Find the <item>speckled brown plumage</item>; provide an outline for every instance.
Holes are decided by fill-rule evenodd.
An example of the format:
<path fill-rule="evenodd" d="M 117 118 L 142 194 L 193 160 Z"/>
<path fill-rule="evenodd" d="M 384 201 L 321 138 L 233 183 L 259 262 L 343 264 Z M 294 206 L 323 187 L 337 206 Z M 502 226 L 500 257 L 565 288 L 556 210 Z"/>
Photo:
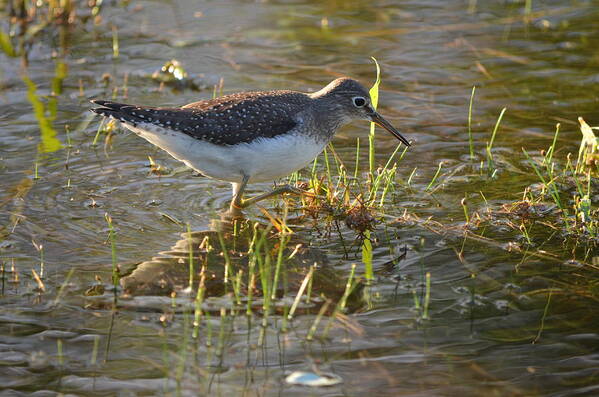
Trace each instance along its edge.
<path fill-rule="evenodd" d="M 309 96 L 300 92 L 286 91 L 271 91 L 269 92 L 248 92 L 228 95 L 214 99 L 195 102 L 179 108 L 163 108 L 145 107 L 98 100 L 92 102 L 102 107 L 92 109 L 95 113 L 112 117 L 135 126 L 140 123 L 147 123 L 181 132 L 199 140 L 218 145 L 233 145 L 241 143 L 248 143 L 259 137 L 270 138 L 289 132 L 298 124 L 297 115 L 308 106 L 311 100 Z"/>

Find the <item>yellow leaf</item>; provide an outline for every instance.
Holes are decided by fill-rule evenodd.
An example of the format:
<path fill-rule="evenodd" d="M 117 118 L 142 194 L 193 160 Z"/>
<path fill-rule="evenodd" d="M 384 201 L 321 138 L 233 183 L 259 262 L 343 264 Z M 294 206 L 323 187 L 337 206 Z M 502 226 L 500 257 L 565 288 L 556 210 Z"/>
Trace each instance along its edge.
<path fill-rule="evenodd" d="M 380 76 L 380 67 L 376 59 L 377 58 L 372 57 L 372 59 L 375 63 L 377 72 L 377 74 L 375 82 L 369 91 L 372 106 L 376 111 L 378 104 L 379 90 L 379 86 L 381 81 Z"/>
<path fill-rule="evenodd" d="M 62 146 L 61 142 L 56 137 L 57 133 L 53 128 L 50 120 L 46 117 L 44 104 L 40 100 L 36 94 L 37 88 L 34 82 L 27 76 L 23 74 L 23 80 L 28 88 L 27 98 L 31 104 L 40 129 L 41 141 L 39 145 L 39 152 L 53 152 L 59 150 Z"/>

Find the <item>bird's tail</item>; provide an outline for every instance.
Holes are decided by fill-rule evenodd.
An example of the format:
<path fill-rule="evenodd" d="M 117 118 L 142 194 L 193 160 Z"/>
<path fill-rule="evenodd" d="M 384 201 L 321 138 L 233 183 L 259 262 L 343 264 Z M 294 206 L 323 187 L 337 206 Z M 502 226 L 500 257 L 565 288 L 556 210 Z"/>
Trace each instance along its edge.
<path fill-rule="evenodd" d="M 89 110 L 95 113 L 107 117 L 111 117 L 125 123 L 135 125 L 144 119 L 136 115 L 135 111 L 137 107 L 132 105 L 102 100 L 90 100 L 93 103 L 100 106 Z"/>

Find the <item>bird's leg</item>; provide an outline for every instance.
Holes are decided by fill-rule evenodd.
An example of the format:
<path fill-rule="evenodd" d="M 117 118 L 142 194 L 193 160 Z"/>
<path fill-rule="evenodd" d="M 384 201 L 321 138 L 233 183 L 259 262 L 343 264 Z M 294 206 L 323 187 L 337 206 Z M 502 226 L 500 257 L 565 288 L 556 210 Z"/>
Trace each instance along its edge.
<path fill-rule="evenodd" d="M 243 194 L 248 183 L 249 177 L 244 175 L 241 182 L 232 184 L 233 188 L 233 198 L 230 205 L 230 213 L 235 214 L 240 214 L 241 210 L 244 206 Z"/>
<path fill-rule="evenodd" d="M 246 200 L 241 200 L 241 208 L 244 208 L 255 203 L 274 196 L 286 193 L 289 193 L 299 195 L 309 195 L 313 194 L 301 189 L 294 187 L 290 185 L 283 185 L 269 192 L 264 193 Z"/>
<path fill-rule="evenodd" d="M 250 178 L 245 175 L 240 183 L 232 183 L 233 189 L 233 198 L 230 205 L 229 214 L 236 216 L 241 216 L 241 210 L 253 204 L 277 195 L 288 193 L 299 195 L 313 195 L 311 193 L 287 184 L 274 189 L 273 190 L 248 199 L 243 200 L 243 194 Z"/>

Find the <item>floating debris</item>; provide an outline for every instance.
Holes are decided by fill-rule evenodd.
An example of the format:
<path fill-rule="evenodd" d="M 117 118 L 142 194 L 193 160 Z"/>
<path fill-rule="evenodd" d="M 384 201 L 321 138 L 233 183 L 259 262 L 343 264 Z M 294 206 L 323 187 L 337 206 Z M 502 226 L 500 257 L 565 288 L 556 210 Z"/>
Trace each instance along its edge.
<path fill-rule="evenodd" d="M 330 373 L 317 373 L 301 371 L 294 371 L 285 378 L 286 384 L 308 386 L 314 387 L 331 386 L 339 384 L 343 382 L 342 378 L 337 375 Z"/>
<path fill-rule="evenodd" d="M 162 85 L 167 85 L 179 90 L 189 89 L 194 90 L 201 90 L 203 87 L 192 79 L 179 61 L 172 59 L 164 64 L 161 68 L 153 73 L 151 77 L 154 80 L 158 82 Z"/>
<path fill-rule="evenodd" d="M 156 175 L 160 176 L 169 174 L 172 172 L 169 168 L 158 163 L 150 156 L 148 156 L 149 161 L 150 173 Z"/>

